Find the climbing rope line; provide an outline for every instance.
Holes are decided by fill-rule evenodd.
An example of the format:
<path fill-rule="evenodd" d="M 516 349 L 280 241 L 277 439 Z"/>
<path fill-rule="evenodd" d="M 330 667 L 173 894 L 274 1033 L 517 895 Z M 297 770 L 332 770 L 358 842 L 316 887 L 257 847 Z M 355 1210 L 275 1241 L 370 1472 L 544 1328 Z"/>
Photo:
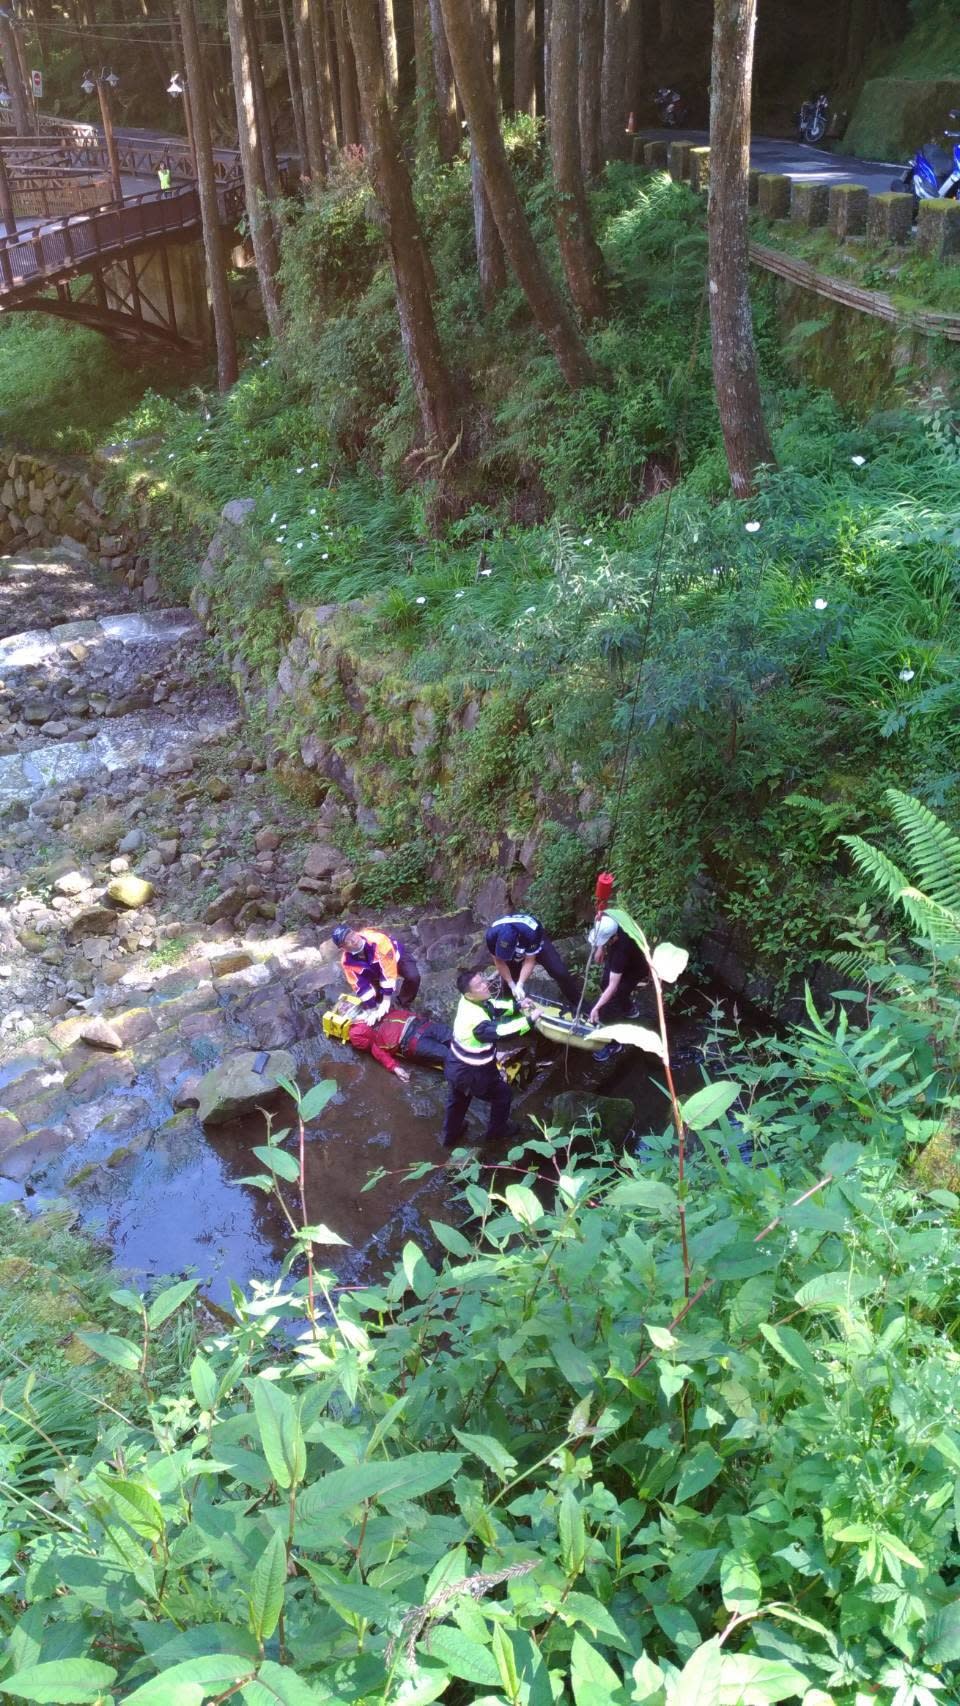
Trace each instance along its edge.
<path fill-rule="evenodd" d="M 618 832 L 628 765 L 634 736 L 640 690 L 660 582 L 675 485 L 675 481 L 668 489 L 641 639 L 639 660 L 630 703 L 630 712 L 607 851 L 608 859 L 611 863 Z M 705 275 L 696 314 L 690 352 L 686 369 L 678 419 L 678 441 L 682 445 L 687 421 L 694 368 L 699 349 L 709 277 Z M 596 945 L 590 945 L 579 1000 L 573 1021 L 574 1029 L 579 1025 L 584 1004 L 589 973 L 597 951 Z M 569 1063 L 570 1043 L 568 1039 L 564 1054 L 565 1077 L 569 1080 Z M 598 896 L 597 919 L 603 909 Z"/>
<path fill-rule="evenodd" d="M 633 741 L 640 690 L 660 582 L 675 485 L 675 481 L 668 488 L 657 552 L 641 638 L 639 661 L 630 704 L 630 712 L 608 845 L 608 859 L 612 856 L 617 836 L 628 767 Z M 688 414 L 693 372 L 699 347 L 707 289 L 706 275 L 696 314 L 693 337 L 687 365 L 678 421 L 678 439 L 682 445 Z"/>

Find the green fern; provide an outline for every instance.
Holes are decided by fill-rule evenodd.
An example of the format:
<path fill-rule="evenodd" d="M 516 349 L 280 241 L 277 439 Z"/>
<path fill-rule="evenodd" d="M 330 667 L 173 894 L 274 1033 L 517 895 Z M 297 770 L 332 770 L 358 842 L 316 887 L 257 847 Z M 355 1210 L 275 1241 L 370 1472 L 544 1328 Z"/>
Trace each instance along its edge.
<path fill-rule="evenodd" d="M 960 838 L 935 814 L 915 798 L 892 788 L 886 794 L 904 844 L 904 862 L 910 866 L 912 875 L 906 874 L 891 858 L 858 836 L 841 836 L 841 841 L 849 848 L 857 866 L 886 900 L 901 908 L 918 934 L 944 955 L 960 954 Z"/>

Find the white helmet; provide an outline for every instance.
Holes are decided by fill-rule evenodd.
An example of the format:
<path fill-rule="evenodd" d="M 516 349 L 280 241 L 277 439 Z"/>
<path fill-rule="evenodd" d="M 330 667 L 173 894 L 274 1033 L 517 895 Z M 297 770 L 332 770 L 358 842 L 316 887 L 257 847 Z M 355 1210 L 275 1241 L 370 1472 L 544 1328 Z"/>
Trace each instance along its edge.
<path fill-rule="evenodd" d="M 588 934 L 588 943 L 592 949 L 597 950 L 606 946 L 615 934 L 618 927 L 615 919 L 607 912 L 603 912 Z"/>

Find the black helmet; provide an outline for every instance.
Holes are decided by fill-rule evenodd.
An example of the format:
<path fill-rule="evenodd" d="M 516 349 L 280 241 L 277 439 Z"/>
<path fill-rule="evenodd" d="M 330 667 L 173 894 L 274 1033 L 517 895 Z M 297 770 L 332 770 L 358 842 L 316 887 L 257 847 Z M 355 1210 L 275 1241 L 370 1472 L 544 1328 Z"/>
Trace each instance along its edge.
<path fill-rule="evenodd" d="M 334 928 L 332 934 L 332 939 L 335 945 L 339 948 L 343 947 L 348 936 L 352 933 L 349 925 L 340 923 Z"/>

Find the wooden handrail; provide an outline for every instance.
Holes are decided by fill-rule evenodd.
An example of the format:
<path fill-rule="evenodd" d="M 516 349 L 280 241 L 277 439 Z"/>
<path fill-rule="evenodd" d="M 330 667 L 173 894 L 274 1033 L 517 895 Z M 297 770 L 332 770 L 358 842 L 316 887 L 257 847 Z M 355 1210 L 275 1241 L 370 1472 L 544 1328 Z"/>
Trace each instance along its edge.
<path fill-rule="evenodd" d="M 949 341 L 960 342 L 960 316 L 929 310 L 899 307 L 887 293 L 872 290 L 817 272 L 811 264 L 773 248 L 751 241 L 749 247 L 751 261 L 762 268 L 826 299 L 892 323 L 908 327 L 928 335 L 940 336 Z"/>

